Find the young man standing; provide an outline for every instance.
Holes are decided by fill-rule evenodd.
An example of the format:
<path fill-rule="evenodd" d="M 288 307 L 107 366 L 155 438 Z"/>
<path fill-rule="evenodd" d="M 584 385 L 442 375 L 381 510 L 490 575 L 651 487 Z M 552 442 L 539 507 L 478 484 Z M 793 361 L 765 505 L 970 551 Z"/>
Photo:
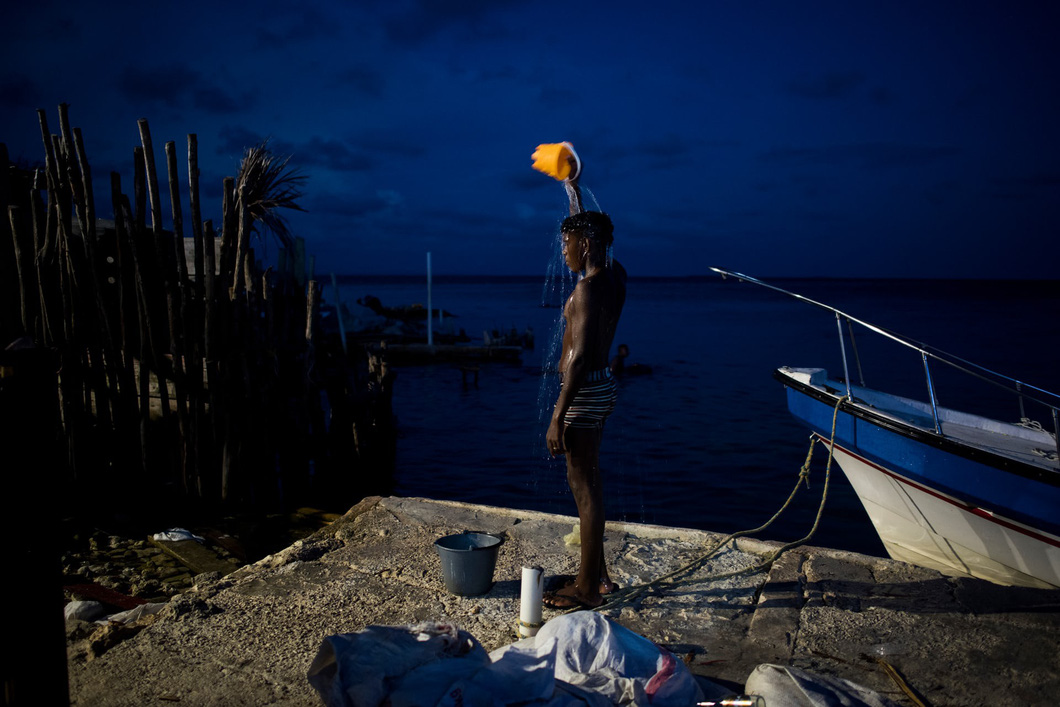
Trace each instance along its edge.
<path fill-rule="evenodd" d="M 602 212 L 585 212 L 582 207 L 580 190 L 576 178 L 566 181 L 570 202 L 570 215 L 561 226 L 564 256 L 568 267 L 582 276 L 564 307 L 565 326 L 559 370 L 562 384 L 546 436 L 547 449 L 552 456 L 566 454 L 568 482 L 577 505 L 580 522 L 581 562 L 577 577 L 572 583 L 544 597 L 544 603 L 551 608 L 597 607 L 604 601 L 602 595 L 614 590 L 603 556 L 604 515 L 599 454 L 604 423 L 613 408 L 616 396 L 616 385 L 608 364 L 608 356 L 626 296 L 626 273 L 623 267 L 609 256 L 613 235 L 613 227 L 609 217 Z"/>

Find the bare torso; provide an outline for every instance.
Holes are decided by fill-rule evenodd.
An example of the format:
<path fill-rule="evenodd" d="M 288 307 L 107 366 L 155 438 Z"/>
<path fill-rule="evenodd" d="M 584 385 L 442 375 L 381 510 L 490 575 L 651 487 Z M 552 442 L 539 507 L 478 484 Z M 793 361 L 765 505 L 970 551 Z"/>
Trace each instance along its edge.
<path fill-rule="evenodd" d="M 564 307 L 565 325 L 559 369 L 560 374 L 566 373 L 574 355 L 583 356 L 583 369 L 587 372 L 608 367 L 609 353 L 626 297 L 626 272 L 618 262 L 614 261 L 612 267 L 602 269 L 580 281 Z"/>

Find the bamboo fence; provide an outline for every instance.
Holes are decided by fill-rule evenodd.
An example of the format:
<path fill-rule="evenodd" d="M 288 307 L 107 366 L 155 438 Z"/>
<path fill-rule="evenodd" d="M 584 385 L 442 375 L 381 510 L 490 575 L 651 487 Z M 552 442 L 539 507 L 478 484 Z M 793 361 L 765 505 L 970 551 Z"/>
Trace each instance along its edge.
<path fill-rule="evenodd" d="M 356 346 L 347 355 L 337 335 L 320 332 L 320 285 L 306 273 L 303 240 L 281 251 L 277 268 L 262 268 L 252 248 L 255 223 L 247 205 L 248 184 L 230 176 L 224 179 L 221 230 L 201 215 L 196 135 L 187 135 L 186 183 L 190 236 L 185 237 L 182 189 L 176 144 L 167 141 L 163 150 L 173 230 L 163 230 L 162 204 L 154 145 L 147 120 L 139 120 L 140 144 L 134 148 L 132 199 L 115 171 L 109 176 L 113 226 L 97 219 L 91 172 L 80 129 L 71 127 L 66 104 L 58 109 L 59 132 L 52 135 L 44 109 L 38 112 L 44 155 L 43 166 L 32 171 L 10 164 L 6 148 L 0 143 L 0 204 L 8 214 L 0 228 L 0 346 L 49 352 L 59 362 L 53 377 L 41 382 L 41 394 L 55 396 L 57 439 L 65 463 L 59 475 L 68 489 L 95 497 L 165 498 L 226 507 L 278 508 L 324 500 L 348 504 L 387 487 L 393 467 L 395 439 L 391 400 L 392 374 L 383 360 Z M 186 238 L 193 240 L 191 277 L 185 247 Z"/>

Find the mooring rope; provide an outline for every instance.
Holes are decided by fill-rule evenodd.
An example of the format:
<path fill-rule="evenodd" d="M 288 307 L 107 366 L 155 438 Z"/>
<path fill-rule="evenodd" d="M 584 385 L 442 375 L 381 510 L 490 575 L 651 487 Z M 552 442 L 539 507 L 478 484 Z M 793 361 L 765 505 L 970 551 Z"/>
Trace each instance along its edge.
<path fill-rule="evenodd" d="M 810 438 L 810 446 L 794 487 L 783 505 L 769 520 L 757 528 L 735 532 L 725 537 L 706 553 L 676 570 L 648 582 L 617 590 L 608 595 L 606 601 L 593 610 L 598 611 L 615 608 L 628 603 L 651 589 L 667 588 L 707 581 L 713 581 L 769 569 L 783 553 L 810 540 L 817 530 L 827 500 L 839 409 L 848 396 L 842 396 L 837 401 L 834 409 L 829 445 L 829 453 L 825 469 L 825 478 L 818 510 L 812 526 L 807 535 L 800 539 L 783 545 L 758 564 L 737 570 L 695 579 L 676 579 L 682 575 L 691 572 L 703 564 L 731 541 L 737 538 L 758 533 L 766 529 L 789 507 L 800 487 L 804 482 L 809 489 L 810 464 L 818 437 L 815 432 Z M 567 613 L 579 609 L 573 606 Z"/>

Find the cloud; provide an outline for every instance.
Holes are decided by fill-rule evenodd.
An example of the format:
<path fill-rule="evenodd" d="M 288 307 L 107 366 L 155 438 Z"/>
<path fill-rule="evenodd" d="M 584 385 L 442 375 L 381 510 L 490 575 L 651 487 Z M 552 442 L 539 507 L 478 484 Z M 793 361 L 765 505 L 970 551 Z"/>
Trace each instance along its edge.
<path fill-rule="evenodd" d="M 173 108 L 190 104 L 195 108 L 212 114 L 229 114 L 242 110 L 252 108 L 255 102 L 253 94 L 246 92 L 236 95 L 203 78 L 200 72 L 181 64 L 171 64 L 152 68 L 126 67 L 121 73 L 118 80 L 119 91 L 133 104 L 160 105 Z"/>
<path fill-rule="evenodd" d="M 362 172 L 372 169 L 376 164 L 375 158 L 352 145 L 347 141 L 316 136 L 301 142 L 294 142 L 272 138 L 239 126 L 227 126 L 220 131 L 216 153 L 220 155 L 241 155 L 246 148 L 260 144 L 264 139 L 269 138 L 269 149 L 276 155 L 291 158 L 291 166 L 301 170 L 313 167 L 320 167 L 339 172 Z"/>
<path fill-rule="evenodd" d="M 244 94 L 238 97 L 215 86 L 207 86 L 193 90 L 193 103 L 196 108 L 212 114 L 231 114 L 252 107 L 253 103 L 252 94 Z"/>
<path fill-rule="evenodd" d="M 291 6 L 290 10 L 270 19 L 274 20 L 279 29 L 261 27 L 257 32 L 257 48 L 272 51 L 291 43 L 310 43 L 339 36 L 341 23 L 317 9 L 301 3 L 298 7 Z"/>
<path fill-rule="evenodd" d="M 797 96 L 812 100 L 834 100 L 847 98 L 864 83 L 865 77 L 859 72 L 833 72 L 813 79 L 794 82 L 788 85 L 788 91 Z"/>
<path fill-rule="evenodd" d="M 610 165 L 617 165 L 628 160 L 635 160 L 637 165 L 643 165 L 654 173 L 669 170 L 702 159 L 704 154 L 737 147 L 740 142 L 732 140 L 706 140 L 696 137 L 687 137 L 674 132 L 670 132 L 657 136 L 647 138 L 640 142 L 629 141 L 612 144 L 601 153 L 601 161 Z"/>
<path fill-rule="evenodd" d="M 372 194 L 348 193 L 322 193 L 311 197 L 308 201 L 308 210 L 315 213 L 336 216 L 352 221 L 394 212 L 404 204 L 404 197 L 399 192 L 392 190 L 378 190 Z"/>
<path fill-rule="evenodd" d="M 391 14 L 382 22 L 390 41 L 403 45 L 414 45 L 422 43 L 455 27 L 469 37 L 495 40 L 505 33 L 497 25 L 486 22 L 493 13 L 525 4 L 525 0 L 463 0 L 459 2 L 442 3 L 431 0 L 411 0 L 407 2 L 394 3 L 389 7 Z"/>
<path fill-rule="evenodd" d="M 218 145 L 216 149 L 216 155 L 242 155 L 245 149 L 261 143 L 266 136 L 239 126 L 228 126 L 221 129 L 218 135 Z"/>
<path fill-rule="evenodd" d="M 40 103 L 43 99 L 43 95 L 36 84 L 25 76 L 10 76 L 0 79 L 0 94 L 3 98 L 6 109 L 21 108 L 38 108 Z"/>
<path fill-rule="evenodd" d="M 946 146 L 929 146 L 898 143 L 871 142 L 810 148 L 774 148 L 760 155 L 760 160 L 766 163 L 778 164 L 858 167 L 866 169 L 905 167 L 917 167 L 944 160 L 959 153 L 957 148 Z"/>
<path fill-rule="evenodd" d="M 549 86 L 545 86 L 540 89 L 539 103 L 542 105 L 553 106 L 563 106 L 568 110 L 584 103 L 584 95 L 573 89 L 559 88 Z"/>
<path fill-rule="evenodd" d="M 378 98 L 383 96 L 385 85 L 383 74 L 373 66 L 366 64 L 349 67 L 339 72 L 336 78 L 340 85 L 354 89 L 364 95 L 374 98 Z"/>
<path fill-rule="evenodd" d="M 200 74 L 184 65 L 178 64 L 151 68 L 127 67 L 121 72 L 118 82 L 118 89 L 133 103 L 141 103 L 160 104 L 173 107 L 183 104 L 187 95 L 194 89 L 200 78 Z"/>
<path fill-rule="evenodd" d="M 400 138 L 388 133 L 373 131 L 349 138 L 348 142 L 364 152 L 389 157 L 396 157 L 417 158 L 423 156 L 427 151 L 426 145 L 414 142 L 411 135 L 404 138 Z"/>
<path fill-rule="evenodd" d="M 292 161 L 308 167 L 317 166 L 340 172 L 360 172 L 369 170 L 376 165 L 375 159 L 358 150 L 352 148 L 345 142 L 335 139 L 327 139 L 315 136 L 308 141 L 290 145 L 286 152 L 292 155 Z"/>

